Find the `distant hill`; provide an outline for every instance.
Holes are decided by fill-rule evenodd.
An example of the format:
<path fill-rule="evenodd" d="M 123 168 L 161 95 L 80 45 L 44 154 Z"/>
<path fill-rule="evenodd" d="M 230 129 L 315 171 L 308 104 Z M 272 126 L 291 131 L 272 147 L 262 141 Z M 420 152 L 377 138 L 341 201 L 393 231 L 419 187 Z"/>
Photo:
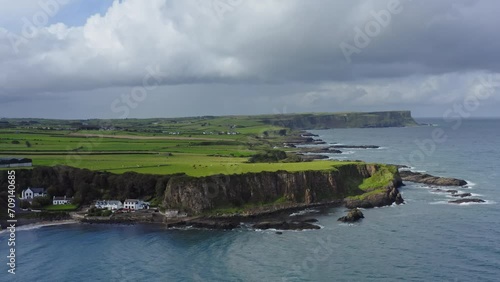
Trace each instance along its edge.
<path fill-rule="evenodd" d="M 297 130 L 341 128 L 398 127 L 414 126 L 419 124 L 412 118 L 410 111 L 386 111 L 382 112 L 356 112 L 334 113 L 298 113 L 265 115 L 211 116 L 168 118 L 126 119 L 115 119 L 101 120 L 97 119 L 83 120 L 61 120 L 24 118 L 26 119 L 2 119 L 0 126 L 9 127 L 26 127 L 50 129 L 67 129 L 72 130 L 127 129 L 137 127 L 138 131 L 156 131 L 161 132 L 163 122 L 165 129 L 177 128 L 180 130 L 186 131 L 185 127 L 193 129 L 195 124 L 200 124 L 199 129 L 206 131 L 210 129 L 208 125 L 210 123 L 218 125 L 223 124 L 250 125 L 265 124 Z"/>
<path fill-rule="evenodd" d="M 350 113 L 321 113 L 299 114 L 295 114 L 275 115 L 263 117 L 262 121 L 267 124 L 285 127 L 298 130 L 317 129 L 346 128 L 361 128 L 384 127 L 398 127 L 415 126 L 419 124 L 412 118 L 410 111 L 387 111 L 385 112 L 362 112 L 358 113 L 354 112 Z"/>

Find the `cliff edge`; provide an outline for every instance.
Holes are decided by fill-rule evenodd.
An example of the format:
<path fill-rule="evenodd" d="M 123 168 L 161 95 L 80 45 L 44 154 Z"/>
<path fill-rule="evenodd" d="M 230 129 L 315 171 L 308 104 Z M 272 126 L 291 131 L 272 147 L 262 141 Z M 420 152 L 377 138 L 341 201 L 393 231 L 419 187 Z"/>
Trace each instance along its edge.
<path fill-rule="evenodd" d="M 253 211 L 266 212 L 280 208 L 289 208 L 294 206 L 314 205 L 323 203 L 342 202 L 349 207 L 377 207 L 403 202 L 397 188 L 402 184 L 397 167 L 387 165 L 358 163 L 343 164 L 326 171 L 312 171 L 290 172 L 285 171 L 252 173 L 229 175 L 218 175 L 207 177 L 192 177 L 184 175 L 171 177 L 167 184 L 163 200 L 163 206 L 168 209 L 180 210 L 196 215 L 208 213 L 221 215 L 234 213 L 251 215 Z"/>

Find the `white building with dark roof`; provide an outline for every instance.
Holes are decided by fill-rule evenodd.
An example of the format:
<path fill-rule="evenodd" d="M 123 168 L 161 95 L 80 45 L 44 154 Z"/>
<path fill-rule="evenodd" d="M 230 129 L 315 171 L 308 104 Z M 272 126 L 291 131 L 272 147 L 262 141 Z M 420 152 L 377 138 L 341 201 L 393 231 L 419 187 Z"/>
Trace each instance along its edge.
<path fill-rule="evenodd" d="M 22 199 L 27 200 L 31 200 L 37 197 L 42 197 L 47 196 L 47 193 L 45 188 L 28 188 L 23 190 L 22 189 L 21 198 Z"/>
<path fill-rule="evenodd" d="M 54 195 L 53 200 L 53 205 L 63 205 L 70 204 L 72 200 L 72 198 L 67 198 L 66 196 L 62 197 L 55 197 Z"/>
<path fill-rule="evenodd" d="M 123 208 L 123 205 L 121 201 L 115 200 L 97 200 L 94 205 L 95 207 L 100 209 L 117 210 Z"/>
<path fill-rule="evenodd" d="M 124 203 L 124 208 L 134 210 L 149 209 L 150 202 L 145 202 L 141 200 L 137 199 L 126 199 Z"/>

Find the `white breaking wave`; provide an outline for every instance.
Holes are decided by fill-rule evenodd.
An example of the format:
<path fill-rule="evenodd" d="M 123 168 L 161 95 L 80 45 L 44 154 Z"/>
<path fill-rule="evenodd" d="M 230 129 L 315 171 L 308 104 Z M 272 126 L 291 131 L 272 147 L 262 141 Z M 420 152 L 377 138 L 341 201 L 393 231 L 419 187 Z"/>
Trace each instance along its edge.
<path fill-rule="evenodd" d="M 496 202 L 488 200 L 483 200 L 486 202 L 482 202 L 480 203 L 476 202 L 460 203 L 461 204 L 454 203 L 450 203 L 447 201 L 441 201 L 431 202 L 428 204 L 443 204 L 455 206 L 461 206 L 478 205 L 490 205 L 497 204 Z"/>
<path fill-rule="evenodd" d="M 317 213 L 321 211 L 314 209 L 306 209 L 295 213 L 293 213 L 289 215 L 290 217 L 299 216 L 311 213 Z"/>
<path fill-rule="evenodd" d="M 55 226 L 72 224 L 76 224 L 79 222 L 75 221 L 61 221 L 57 222 L 39 223 L 38 223 L 26 225 L 21 225 L 23 226 L 16 227 L 16 232 L 21 231 L 27 231 L 39 229 L 44 227 Z M 1 232 L 0 230 L 0 234 L 6 233 L 9 230 L 2 230 Z"/>
<path fill-rule="evenodd" d="M 468 183 L 467 184 L 466 186 L 471 187 L 473 187 L 477 185 L 477 184 L 471 181 L 467 180 L 464 180 Z"/>

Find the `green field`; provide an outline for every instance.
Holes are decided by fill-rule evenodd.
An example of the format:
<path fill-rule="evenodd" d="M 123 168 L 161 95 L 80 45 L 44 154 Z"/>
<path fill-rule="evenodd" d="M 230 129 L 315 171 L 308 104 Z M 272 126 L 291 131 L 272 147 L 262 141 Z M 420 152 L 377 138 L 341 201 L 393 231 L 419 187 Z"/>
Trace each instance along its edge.
<path fill-rule="evenodd" d="M 328 161 L 303 163 L 248 163 L 248 158 L 258 152 L 282 145 L 286 137 L 281 133 L 286 128 L 267 125 L 255 118 L 239 117 L 223 117 L 209 118 L 182 118 L 174 121 L 170 119 L 150 120 L 114 120 L 111 127 L 108 122 L 102 131 L 93 128 L 77 129 L 71 127 L 78 123 L 98 125 L 103 122 L 95 120 L 83 122 L 71 121 L 31 120 L 9 120 L 11 127 L 0 129 L 0 157 L 10 156 L 31 158 L 35 167 L 42 166 L 69 165 L 73 167 L 117 173 L 132 171 L 151 174 L 163 174 L 184 173 L 194 176 L 203 176 L 217 174 L 234 174 L 252 172 L 286 170 L 290 171 L 309 170 L 321 170 L 331 168 L 334 163 Z M 288 130 L 287 135 L 296 134 Z"/>
<path fill-rule="evenodd" d="M 203 176 L 215 174 L 234 174 L 252 172 L 285 170 L 289 171 L 312 170 L 323 170 L 331 168 L 336 162 L 324 161 L 285 163 L 248 163 L 250 156 L 275 148 L 286 151 L 288 156 L 293 156 L 295 149 L 283 148 L 283 143 L 293 137 L 299 136 L 300 132 L 290 128 L 309 126 L 322 128 L 329 122 L 346 122 L 341 126 L 374 126 L 380 122 L 384 126 L 399 119 L 400 124 L 405 124 L 409 118 L 412 122 L 410 112 L 384 112 L 382 113 L 330 113 L 216 117 L 212 116 L 177 118 L 103 120 L 57 120 L 35 119 L 0 119 L 0 157 L 15 157 L 32 158 L 34 167 L 63 165 L 94 170 L 122 173 L 129 171 L 152 174 L 163 174 L 184 173 L 194 176 Z M 285 123 L 293 125 L 285 128 Z"/>

